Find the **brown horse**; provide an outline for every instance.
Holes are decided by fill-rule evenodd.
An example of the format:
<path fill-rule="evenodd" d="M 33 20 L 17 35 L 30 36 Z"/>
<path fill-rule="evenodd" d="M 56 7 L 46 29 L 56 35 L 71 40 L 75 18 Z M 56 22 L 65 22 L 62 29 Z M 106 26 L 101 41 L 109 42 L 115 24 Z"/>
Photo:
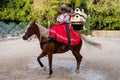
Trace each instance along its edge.
<path fill-rule="evenodd" d="M 26 40 L 31 36 L 34 34 L 35 34 L 40 42 L 40 47 L 41 45 L 42 52 L 37 58 L 37 60 L 40 65 L 44 70 L 45 68 L 45 67 L 41 61 L 40 60 L 41 58 L 47 55 L 48 55 L 49 63 L 49 76 L 51 76 L 52 72 L 52 58 L 54 53 L 63 53 L 69 50 L 71 50 L 76 59 L 77 63 L 76 71 L 77 73 L 79 72 L 79 68 L 82 58 L 81 54 L 80 53 L 81 48 L 82 44 L 82 40 L 83 40 L 87 43 L 98 47 L 99 44 L 100 46 L 100 44 L 93 42 L 90 41 L 85 38 L 86 37 L 81 35 L 81 39 L 82 38 L 80 42 L 77 46 L 70 46 L 70 48 L 68 48 L 66 44 L 58 42 L 55 40 L 51 38 L 49 38 L 49 33 L 48 35 L 49 30 L 44 27 L 41 27 L 43 26 L 36 24 L 38 23 L 33 22 L 31 23 L 30 23 L 26 31 L 24 36 L 23 37 L 24 40 Z M 65 47 L 64 49 L 62 48 L 64 45 Z"/>

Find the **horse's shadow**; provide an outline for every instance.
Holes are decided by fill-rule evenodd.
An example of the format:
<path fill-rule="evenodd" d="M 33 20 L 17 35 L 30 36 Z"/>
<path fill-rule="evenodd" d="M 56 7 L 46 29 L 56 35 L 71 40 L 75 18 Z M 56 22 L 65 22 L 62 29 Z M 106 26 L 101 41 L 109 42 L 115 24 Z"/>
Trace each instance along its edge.
<path fill-rule="evenodd" d="M 64 59 L 60 59 L 54 58 L 55 60 L 53 62 L 53 66 L 54 72 L 52 76 L 53 79 L 63 79 L 61 78 L 66 79 L 80 80 L 79 79 L 83 80 L 87 80 L 89 77 L 89 80 L 100 80 L 98 79 L 105 80 L 107 77 L 107 79 L 110 78 L 108 79 L 112 78 L 109 76 L 110 74 L 106 72 L 109 71 L 112 69 L 108 67 L 107 64 L 101 63 L 104 65 L 100 65 L 102 64 L 97 62 L 98 61 L 88 61 L 84 60 L 86 61 L 83 60 L 80 67 L 80 73 L 76 73 L 75 70 L 75 66 L 76 68 L 75 64 L 76 64 L 74 60 L 71 60 L 67 59 L 69 60 Z M 49 68 L 47 64 L 48 63 L 46 59 L 48 58 L 46 57 L 44 57 L 42 61 L 46 64 L 47 70 L 45 71 L 41 68 L 35 59 L 34 57 L 32 60 L 33 61 L 30 61 L 28 66 L 31 71 L 31 73 L 36 74 L 38 76 L 42 76 L 41 79 L 43 78 L 47 78 L 48 72 L 49 72 Z M 32 68 L 29 67 L 32 65 Z"/>

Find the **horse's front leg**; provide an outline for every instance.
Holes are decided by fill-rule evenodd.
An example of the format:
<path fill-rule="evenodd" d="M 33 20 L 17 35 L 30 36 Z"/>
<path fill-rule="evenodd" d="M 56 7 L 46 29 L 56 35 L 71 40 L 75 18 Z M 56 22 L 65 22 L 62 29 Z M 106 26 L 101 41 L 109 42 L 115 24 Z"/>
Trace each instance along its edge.
<path fill-rule="evenodd" d="M 49 78 L 50 78 L 53 72 L 52 69 L 52 60 L 53 54 L 52 53 L 48 53 L 49 66 Z"/>
<path fill-rule="evenodd" d="M 45 70 L 46 70 L 46 68 L 43 64 L 40 59 L 48 54 L 43 52 L 37 57 L 37 60 L 41 67 Z"/>

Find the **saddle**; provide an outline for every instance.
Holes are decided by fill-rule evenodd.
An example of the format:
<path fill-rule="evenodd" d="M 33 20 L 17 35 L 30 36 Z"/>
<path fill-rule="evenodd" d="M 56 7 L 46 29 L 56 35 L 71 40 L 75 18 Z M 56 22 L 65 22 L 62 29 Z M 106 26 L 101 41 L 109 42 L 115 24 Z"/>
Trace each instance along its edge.
<path fill-rule="evenodd" d="M 48 40 L 40 43 L 41 49 L 43 49 L 43 47 L 45 44 L 49 44 L 49 43 L 53 42 L 55 46 L 53 53 L 56 53 L 58 49 L 58 46 L 65 46 L 64 49 L 69 49 L 69 46 L 61 42 L 59 42 L 55 39 L 49 36 L 48 38 L 50 38 Z"/>

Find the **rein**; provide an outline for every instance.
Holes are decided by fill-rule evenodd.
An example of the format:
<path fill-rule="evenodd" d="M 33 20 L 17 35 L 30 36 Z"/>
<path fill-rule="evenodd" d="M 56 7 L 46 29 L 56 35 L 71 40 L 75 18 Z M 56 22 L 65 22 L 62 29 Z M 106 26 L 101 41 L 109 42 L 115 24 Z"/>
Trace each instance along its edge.
<path fill-rule="evenodd" d="M 70 41 L 71 37 L 70 39 L 70 32 L 67 22 L 66 24 L 66 30 L 68 41 L 68 48 L 70 48 L 70 43 L 71 45 Z"/>

